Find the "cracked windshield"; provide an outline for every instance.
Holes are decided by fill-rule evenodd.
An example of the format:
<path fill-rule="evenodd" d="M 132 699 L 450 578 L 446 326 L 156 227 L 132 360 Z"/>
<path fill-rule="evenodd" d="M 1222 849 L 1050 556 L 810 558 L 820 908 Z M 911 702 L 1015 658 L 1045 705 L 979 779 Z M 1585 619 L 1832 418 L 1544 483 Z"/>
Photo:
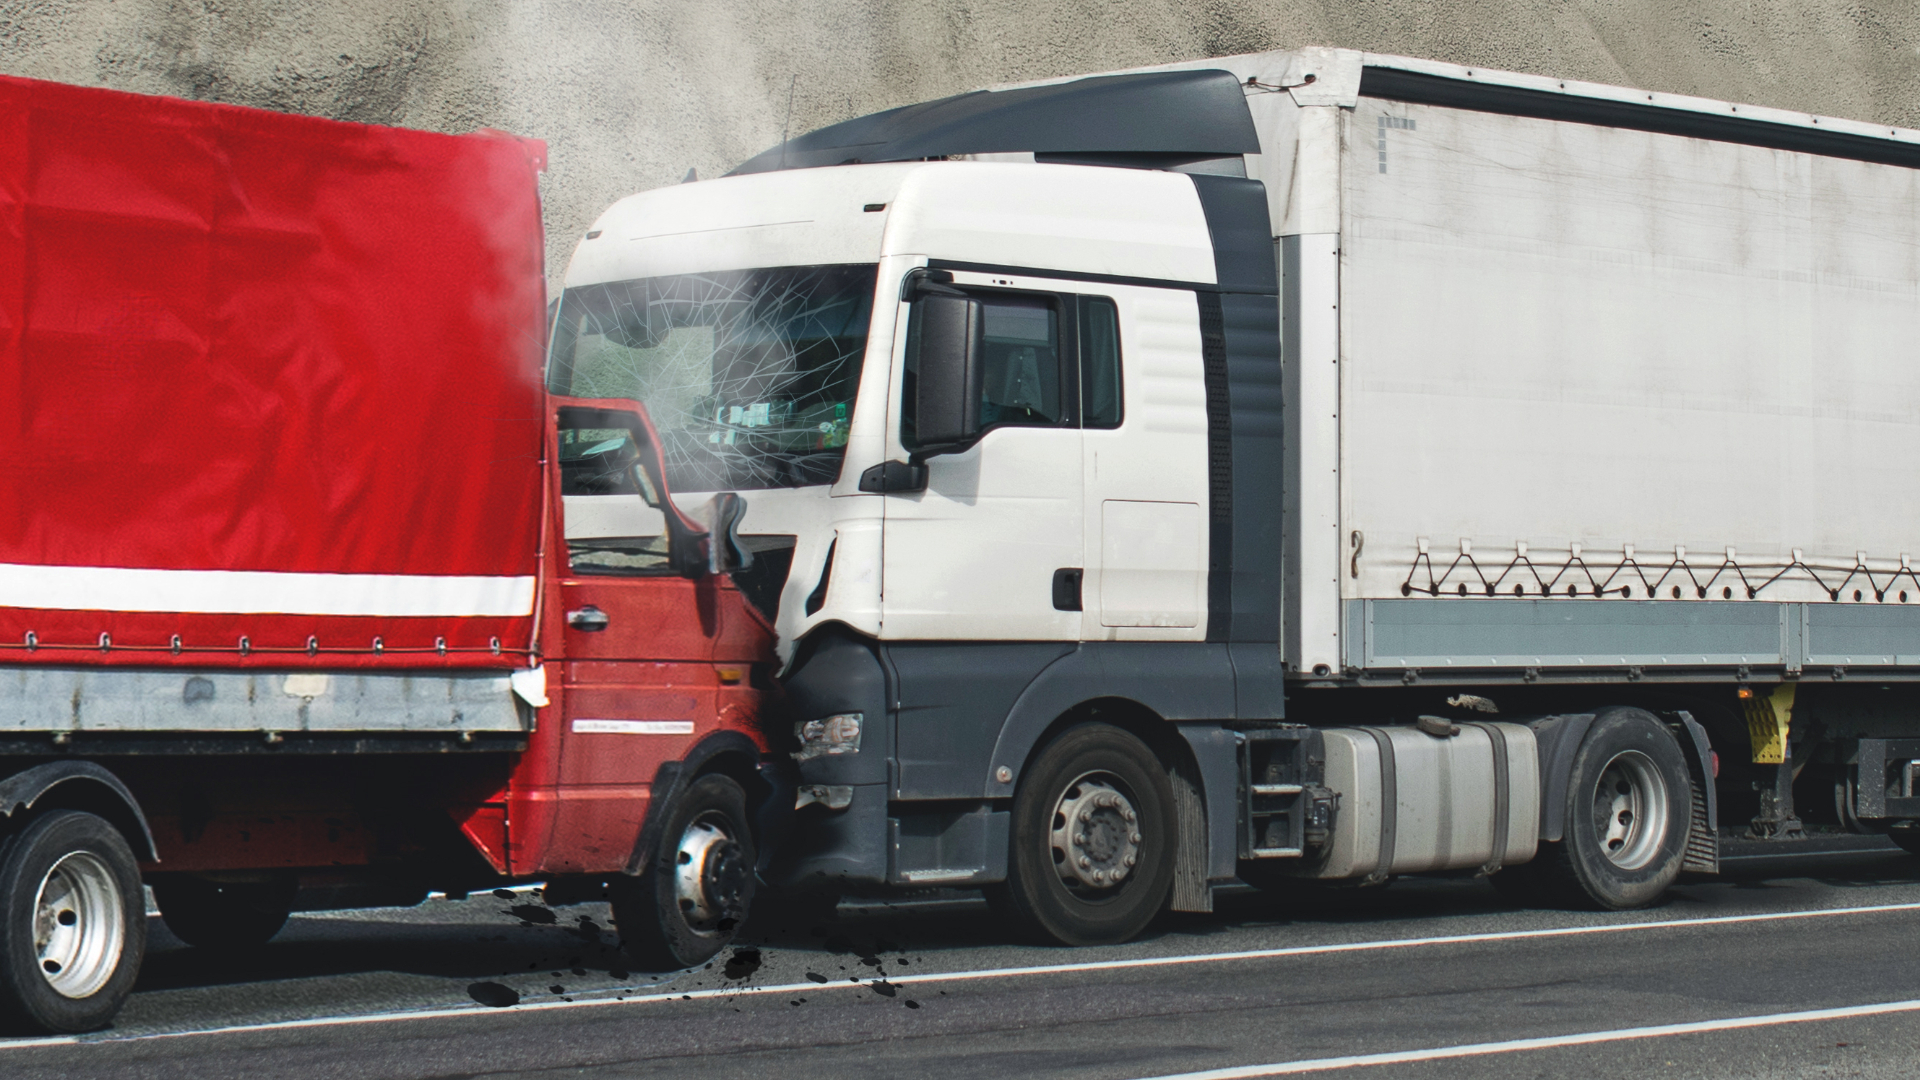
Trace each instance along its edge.
<path fill-rule="evenodd" d="M 554 392 L 576 396 L 638 399 L 645 404 L 664 445 L 668 486 L 682 492 L 777 488 L 833 483 L 839 472 L 868 332 L 876 267 L 860 265 L 791 267 L 667 276 L 572 288 L 565 291 L 553 343 L 548 381 Z"/>

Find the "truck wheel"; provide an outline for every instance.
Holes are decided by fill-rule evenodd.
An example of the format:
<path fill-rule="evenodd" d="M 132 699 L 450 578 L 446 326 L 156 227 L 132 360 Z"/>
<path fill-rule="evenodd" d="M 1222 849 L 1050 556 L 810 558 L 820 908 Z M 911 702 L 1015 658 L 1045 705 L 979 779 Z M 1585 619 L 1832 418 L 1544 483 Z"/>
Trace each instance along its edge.
<path fill-rule="evenodd" d="M 219 882 L 196 877 L 167 876 L 153 883 L 154 896 L 167 928 L 183 942 L 204 950 L 229 952 L 263 945 L 283 928 L 289 916 L 296 891 L 296 882 L 290 878 L 264 882 Z"/>
<path fill-rule="evenodd" d="M 640 966 L 658 971 L 675 970 L 703 963 L 718 953 L 735 935 L 748 910 L 754 890 L 756 857 L 742 787 L 727 775 L 709 774 L 692 783 L 673 807 L 651 865 L 635 877 L 622 876 L 610 883 L 613 916 L 630 957 Z"/>
<path fill-rule="evenodd" d="M 103 818 L 80 811 L 57 811 L 38 818 L 0 844 L 0 1012 L 34 1032 L 81 1033 L 106 1026 L 130 993 L 147 943 L 145 907 L 137 861 L 121 834 Z"/>
<path fill-rule="evenodd" d="M 1920 823 L 1910 822 L 1903 822 L 1886 830 L 1885 835 L 1908 854 L 1920 855 Z"/>
<path fill-rule="evenodd" d="M 1107 724 L 1088 723 L 1068 729 L 1045 748 L 1026 771 L 1013 803 L 1007 882 L 987 890 L 994 907 L 1039 938 L 1069 946 L 1124 942 L 1139 933 L 1163 907 L 1173 883 L 1172 790 L 1164 767 L 1140 738 Z"/>
<path fill-rule="evenodd" d="M 1619 910 L 1652 904 L 1674 883 L 1681 869 L 1692 816 L 1689 771 L 1679 746 L 1665 725 L 1648 713 L 1634 708 L 1615 708 L 1599 713 L 1575 756 L 1569 779 L 1563 840 L 1542 845 L 1534 863 L 1501 872 L 1495 879 L 1505 892 L 1517 891 L 1576 906 Z M 1508 882 L 1498 880 L 1518 870 Z"/>

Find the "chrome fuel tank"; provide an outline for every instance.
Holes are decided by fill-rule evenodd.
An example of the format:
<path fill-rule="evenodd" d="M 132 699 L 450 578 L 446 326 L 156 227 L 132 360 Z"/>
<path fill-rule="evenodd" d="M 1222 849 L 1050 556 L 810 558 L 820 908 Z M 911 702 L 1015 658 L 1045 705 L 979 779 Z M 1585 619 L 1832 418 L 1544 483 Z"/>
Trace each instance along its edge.
<path fill-rule="evenodd" d="M 1327 858 L 1305 875 L 1329 880 L 1522 863 L 1534 857 L 1538 842 L 1540 793 L 1536 740 L 1530 727 L 1507 723 L 1459 724 L 1458 734 L 1438 737 L 1413 727 L 1366 727 L 1325 729 L 1325 785 L 1341 795 Z"/>

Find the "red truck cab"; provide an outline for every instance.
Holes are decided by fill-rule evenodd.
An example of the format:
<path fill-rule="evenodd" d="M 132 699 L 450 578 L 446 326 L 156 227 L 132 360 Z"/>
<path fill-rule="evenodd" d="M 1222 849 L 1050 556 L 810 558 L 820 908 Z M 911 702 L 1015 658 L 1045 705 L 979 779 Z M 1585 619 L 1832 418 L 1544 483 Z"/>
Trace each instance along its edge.
<path fill-rule="evenodd" d="M 505 874 L 607 880 L 623 935 L 637 959 L 672 968 L 702 962 L 718 950 L 744 915 L 751 897 L 762 823 L 778 819 L 777 793 L 791 807 L 792 788 L 772 766 L 762 721 L 772 702 L 773 626 L 732 580 L 752 560 L 727 533 L 738 512 L 736 500 L 716 499 L 711 529 L 690 520 L 671 500 L 664 480 L 658 439 L 642 409 L 632 401 L 554 397 L 547 476 L 549 493 L 540 618 L 549 700 L 509 785 L 498 839 L 469 819 L 467 832 Z"/>

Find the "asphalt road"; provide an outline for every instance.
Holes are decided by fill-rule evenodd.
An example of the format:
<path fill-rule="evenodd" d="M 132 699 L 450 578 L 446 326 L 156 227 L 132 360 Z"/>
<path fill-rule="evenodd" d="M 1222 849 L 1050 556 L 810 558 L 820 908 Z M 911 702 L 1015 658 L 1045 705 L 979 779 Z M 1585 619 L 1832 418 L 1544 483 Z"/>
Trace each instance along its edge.
<path fill-rule="evenodd" d="M 414 909 L 297 917 L 276 941 L 249 959 L 220 961 L 179 945 L 159 925 L 139 987 L 114 1030 L 78 1040 L 0 1041 L 0 1077 L 76 1077 L 818 1077 L 915 1076 L 1124 1078 L 1308 1074 L 1365 1077 L 1910 1077 L 1920 1070 L 1920 969 L 1911 960 L 1920 927 L 1920 860 L 1889 849 L 1759 858 L 1741 849 L 1720 879 L 1685 880 L 1660 909 L 1612 914 L 1512 909 L 1480 880 L 1412 880 L 1283 905 L 1254 893 L 1226 896 L 1213 916 L 1171 917 L 1129 946 L 1075 950 L 1010 945 L 978 901 L 939 901 L 793 915 L 708 969 L 653 980 L 622 970 L 599 905 L 544 909 L 527 896 L 432 902 Z"/>

